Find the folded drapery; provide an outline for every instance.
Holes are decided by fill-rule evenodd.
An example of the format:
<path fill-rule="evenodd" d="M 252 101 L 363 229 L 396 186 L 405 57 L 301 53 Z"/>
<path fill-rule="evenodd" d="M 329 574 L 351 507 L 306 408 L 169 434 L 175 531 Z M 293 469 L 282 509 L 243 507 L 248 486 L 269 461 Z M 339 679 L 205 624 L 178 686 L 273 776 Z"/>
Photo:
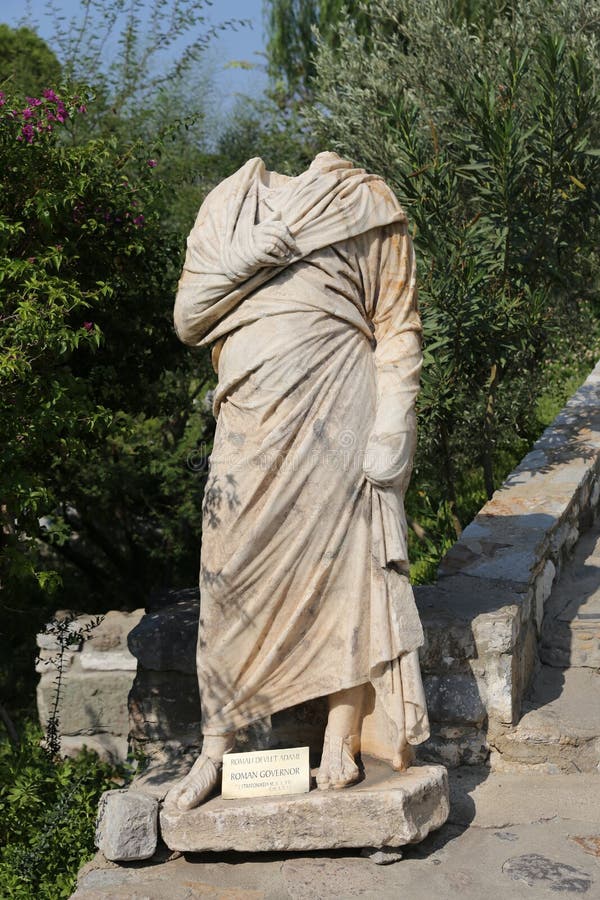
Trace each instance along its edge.
<path fill-rule="evenodd" d="M 366 732 L 364 748 L 397 762 L 403 742 L 419 743 L 428 736 L 428 724 L 417 654 L 423 634 L 407 574 L 407 540 L 403 501 L 414 452 L 414 405 L 421 363 L 420 324 L 416 301 L 414 256 L 403 210 L 383 181 L 328 153 L 318 155 L 307 172 L 266 192 L 263 161 L 253 159 L 206 198 L 192 231 L 174 313 L 178 335 L 191 346 L 220 340 L 215 406 L 218 420 L 205 499 L 201 567 L 202 612 L 197 653 L 204 724 L 213 734 L 231 730 L 302 701 L 368 682 L 374 686 L 376 714 L 390 727 L 379 727 L 375 743 Z M 279 265 L 251 265 L 252 228 L 275 215 L 289 228 L 298 250 Z"/>

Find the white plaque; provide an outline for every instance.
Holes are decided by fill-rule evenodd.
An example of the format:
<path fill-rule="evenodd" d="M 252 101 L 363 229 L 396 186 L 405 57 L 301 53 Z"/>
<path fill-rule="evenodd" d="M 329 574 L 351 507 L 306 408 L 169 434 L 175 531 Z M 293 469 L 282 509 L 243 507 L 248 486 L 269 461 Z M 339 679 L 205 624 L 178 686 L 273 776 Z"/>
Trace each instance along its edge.
<path fill-rule="evenodd" d="M 226 799 L 306 793 L 310 788 L 309 747 L 224 754 L 223 759 L 222 782 L 222 797 Z"/>

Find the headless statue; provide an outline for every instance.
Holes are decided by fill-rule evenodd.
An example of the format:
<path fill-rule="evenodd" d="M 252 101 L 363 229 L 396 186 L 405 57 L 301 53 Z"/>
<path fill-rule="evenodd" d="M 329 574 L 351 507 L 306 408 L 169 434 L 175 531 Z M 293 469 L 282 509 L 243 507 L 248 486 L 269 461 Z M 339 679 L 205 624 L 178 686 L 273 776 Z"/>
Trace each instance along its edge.
<path fill-rule="evenodd" d="M 189 346 L 211 345 L 218 382 L 213 402 L 217 423 L 204 499 L 200 581 L 201 607 L 197 659 L 202 708 L 203 749 L 188 775 L 171 790 L 166 801 L 185 811 L 202 803 L 217 785 L 224 753 L 233 750 L 237 730 L 276 712 L 316 697 L 328 697 L 329 712 L 317 785 L 321 790 L 342 788 L 359 780 L 358 752 L 385 758 L 399 771 L 412 763 L 411 746 L 427 740 L 429 727 L 418 657 L 424 636 L 408 578 L 407 531 L 403 500 L 410 477 L 416 440 L 415 404 L 422 361 L 414 253 L 404 212 L 385 182 L 331 153 L 319 153 L 305 172 L 294 178 L 267 171 L 261 159 L 252 159 L 207 195 L 191 232 L 175 305 L 175 326 L 180 339 Z"/>

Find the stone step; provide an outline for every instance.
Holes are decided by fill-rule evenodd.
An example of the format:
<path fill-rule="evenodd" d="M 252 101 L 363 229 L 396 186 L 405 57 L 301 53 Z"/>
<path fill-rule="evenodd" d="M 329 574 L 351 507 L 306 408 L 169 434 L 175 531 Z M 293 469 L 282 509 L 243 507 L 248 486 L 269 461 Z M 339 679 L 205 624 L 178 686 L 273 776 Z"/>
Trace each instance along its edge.
<path fill-rule="evenodd" d="M 541 633 L 540 656 L 543 663 L 557 667 L 578 666 L 600 668 L 600 538 L 595 530 L 581 538 L 572 560 L 565 570 L 547 602 Z"/>
<path fill-rule="evenodd" d="M 555 622 L 550 635 L 543 634 L 539 652 L 541 661 L 545 664 L 562 668 L 570 666 L 600 668 L 600 616 L 590 615 L 588 621 L 580 615 L 571 622 Z"/>
<path fill-rule="evenodd" d="M 516 727 L 505 733 L 491 736 L 492 751 L 489 764 L 496 771 L 561 773 L 600 772 L 600 672 L 586 667 L 559 668 L 544 664 L 538 672 L 523 708 L 521 720 Z"/>

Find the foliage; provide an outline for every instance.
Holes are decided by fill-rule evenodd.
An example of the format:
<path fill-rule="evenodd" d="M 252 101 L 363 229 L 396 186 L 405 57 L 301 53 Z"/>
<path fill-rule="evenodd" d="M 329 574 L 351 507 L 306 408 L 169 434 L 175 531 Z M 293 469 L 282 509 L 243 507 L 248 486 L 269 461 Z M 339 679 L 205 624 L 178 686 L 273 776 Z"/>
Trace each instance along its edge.
<path fill-rule="evenodd" d="M 347 16 L 352 20 L 354 30 L 364 36 L 368 34 L 370 25 L 370 11 L 361 4 L 360 0 L 264 0 L 267 37 L 268 73 L 290 97 L 297 93 L 304 97 L 308 94 L 315 74 L 314 57 L 317 45 L 317 35 L 330 46 L 337 47 L 337 28 Z"/>
<path fill-rule="evenodd" d="M 241 99 L 234 108 L 232 118 L 220 132 L 217 143 L 217 150 L 220 171 L 226 176 L 236 171 L 251 157 L 261 157 L 267 168 L 283 174 L 294 175 L 308 168 L 317 151 L 313 138 L 303 130 L 303 123 L 296 106 L 283 107 L 277 102 L 277 93 L 270 93 L 262 100 Z"/>
<path fill-rule="evenodd" d="M 39 728 L 26 720 L 21 740 L 15 731 L 10 742 L 0 739 L 0 890 L 5 898 L 58 898 L 71 896 L 79 867 L 94 854 L 94 823 L 99 798 L 103 791 L 125 784 L 133 772 L 128 765 L 113 767 L 101 762 L 95 754 L 85 751 L 73 759 L 61 759 L 60 754 L 60 732 L 59 711 L 61 702 L 65 655 L 68 648 L 83 641 L 99 623 L 99 617 L 81 627 L 68 615 L 54 618 L 45 631 L 55 639 L 57 653 L 44 662 L 56 669 L 54 698 L 43 741 Z"/>
<path fill-rule="evenodd" d="M 75 758 L 55 761 L 40 746 L 41 733 L 37 727 L 29 725 L 21 743 L 16 749 L 5 740 L 0 741 L 0 878 L 0 892 L 3 898 L 47 898 L 51 900 L 70 896 L 74 889 L 77 871 L 94 853 L 94 824 L 99 797 L 103 791 L 123 785 L 125 773 L 99 761 L 95 754 L 84 752 Z"/>
<path fill-rule="evenodd" d="M 368 43 L 350 21 L 340 23 L 336 47 L 322 39 L 316 63 L 315 106 L 306 116 L 323 144 L 383 175 L 406 206 L 413 227 L 420 267 L 420 296 L 426 343 L 420 410 L 420 446 L 414 478 L 437 510 L 446 504 L 456 533 L 466 519 L 459 499 L 477 464 L 488 497 L 498 484 L 497 465 L 531 437 L 535 406 L 550 349 L 562 333 L 579 342 L 589 334 L 590 292 L 597 278 L 599 156 L 597 150 L 598 92 L 596 81 L 599 4 L 538 1 L 493 4 L 492 15 L 471 10 L 467 19 L 455 3 L 440 4 L 431 0 L 389 0 L 370 6 L 371 26 Z M 407 505 L 421 508 L 414 495 Z"/>
<path fill-rule="evenodd" d="M 50 42 L 62 61 L 65 81 L 91 85 L 95 97 L 86 117 L 73 124 L 71 137 L 80 142 L 92 136 L 114 137 L 125 148 L 134 137 L 150 146 L 160 144 L 154 153 L 161 178 L 169 182 L 169 189 L 162 192 L 159 208 L 164 225 L 181 233 L 188 231 L 204 196 L 223 176 L 214 153 L 214 134 L 219 128 L 220 111 L 212 71 L 207 60 L 212 42 L 223 31 L 248 27 L 248 20 L 232 18 L 215 22 L 209 13 L 213 0 L 159 0 L 148 7 L 146 0 L 80 0 L 74 14 L 70 3 L 68 14 L 62 0 L 49 0 L 43 13 L 52 36 Z M 36 22 L 26 15 L 25 20 L 34 27 Z"/>
<path fill-rule="evenodd" d="M 3 645 L 31 653 L 33 634 L 49 611 L 35 584 L 48 594 L 63 582 L 79 607 L 99 612 L 111 605 L 143 605 L 151 589 L 167 584 L 190 584 L 196 577 L 203 467 L 186 465 L 189 455 L 206 456 L 210 446 L 211 418 L 201 402 L 211 377 L 207 355 L 184 354 L 172 330 L 172 305 L 182 252 L 181 242 L 159 221 L 164 185 L 154 164 L 156 148 L 132 140 L 126 148 L 116 137 L 71 141 L 71 121 L 86 116 L 87 96 L 59 96 L 49 88 L 38 98 L 0 98 L 0 319 L 0 430 L 4 436 L 0 469 L 0 582 L 3 588 Z M 9 693 L 18 686 L 19 668 L 1 673 L 3 686 Z"/>
<path fill-rule="evenodd" d="M 31 29 L 24 26 L 15 30 L 4 24 L 0 24 L 0 87 L 17 94 L 28 95 L 40 94 L 44 87 L 56 87 L 61 79 L 61 65 L 50 47 Z"/>

